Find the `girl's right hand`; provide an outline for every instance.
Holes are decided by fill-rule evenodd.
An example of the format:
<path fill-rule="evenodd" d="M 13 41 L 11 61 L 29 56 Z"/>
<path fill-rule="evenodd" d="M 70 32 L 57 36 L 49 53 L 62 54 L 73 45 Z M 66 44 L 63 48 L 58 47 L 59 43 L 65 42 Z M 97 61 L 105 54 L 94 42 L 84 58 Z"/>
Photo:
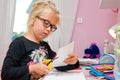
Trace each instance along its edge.
<path fill-rule="evenodd" d="M 42 62 L 38 62 L 40 63 L 37 63 L 33 65 L 29 65 L 29 72 L 30 74 L 35 73 L 39 74 L 40 75 L 48 74 L 48 73 L 50 70 L 48 66 Z"/>

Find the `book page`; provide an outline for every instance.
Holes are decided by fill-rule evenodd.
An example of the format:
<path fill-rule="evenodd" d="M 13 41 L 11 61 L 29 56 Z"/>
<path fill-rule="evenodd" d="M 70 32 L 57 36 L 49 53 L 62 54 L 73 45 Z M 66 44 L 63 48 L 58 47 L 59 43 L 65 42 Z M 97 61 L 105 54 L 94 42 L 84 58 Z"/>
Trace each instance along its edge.
<path fill-rule="evenodd" d="M 63 66 L 67 65 L 67 64 L 63 62 L 68 56 L 70 53 L 73 53 L 74 46 L 74 42 L 69 43 L 71 44 L 66 45 L 58 50 L 57 57 L 56 55 L 57 59 L 53 61 L 53 67 Z"/>

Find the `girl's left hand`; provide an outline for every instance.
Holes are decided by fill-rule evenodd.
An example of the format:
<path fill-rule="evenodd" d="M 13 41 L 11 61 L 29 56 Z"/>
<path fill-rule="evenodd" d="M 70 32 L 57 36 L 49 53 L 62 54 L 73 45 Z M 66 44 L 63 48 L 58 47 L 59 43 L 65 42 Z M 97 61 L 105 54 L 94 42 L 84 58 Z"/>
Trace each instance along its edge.
<path fill-rule="evenodd" d="M 75 64 L 78 60 L 78 56 L 76 54 L 72 53 L 71 52 L 68 56 L 68 58 L 63 61 L 67 64 Z"/>

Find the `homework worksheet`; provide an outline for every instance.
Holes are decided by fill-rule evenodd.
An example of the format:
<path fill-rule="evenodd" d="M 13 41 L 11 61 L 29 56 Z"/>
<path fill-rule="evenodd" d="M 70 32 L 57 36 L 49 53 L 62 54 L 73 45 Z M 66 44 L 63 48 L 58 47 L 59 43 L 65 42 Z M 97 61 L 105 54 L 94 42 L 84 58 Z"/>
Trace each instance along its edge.
<path fill-rule="evenodd" d="M 58 58 L 54 60 L 53 63 L 53 67 L 55 67 L 67 65 L 67 63 L 66 65 L 63 61 L 68 57 L 68 54 L 73 52 L 74 46 L 74 42 L 69 43 L 71 44 L 66 45 L 58 50 L 57 55 L 56 57 Z"/>
<path fill-rule="evenodd" d="M 86 80 L 84 73 L 82 71 L 80 72 L 61 72 L 51 73 L 45 76 L 44 80 L 69 80 L 67 79 L 72 80 Z"/>

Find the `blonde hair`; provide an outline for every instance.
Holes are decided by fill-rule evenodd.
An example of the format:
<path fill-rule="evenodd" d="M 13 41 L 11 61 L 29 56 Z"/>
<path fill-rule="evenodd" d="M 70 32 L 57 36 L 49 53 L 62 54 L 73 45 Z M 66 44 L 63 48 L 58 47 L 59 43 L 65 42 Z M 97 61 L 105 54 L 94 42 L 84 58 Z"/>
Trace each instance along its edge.
<path fill-rule="evenodd" d="M 54 3 L 51 1 L 41 0 L 36 1 L 33 5 L 33 6 L 29 15 L 28 22 L 28 27 L 31 25 L 30 22 L 31 17 L 35 18 L 37 16 L 43 12 L 43 10 L 48 9 L 49 9 L 53 10 L 58 17 L 59 17 L 59 12 L 56 7 Z"/>

